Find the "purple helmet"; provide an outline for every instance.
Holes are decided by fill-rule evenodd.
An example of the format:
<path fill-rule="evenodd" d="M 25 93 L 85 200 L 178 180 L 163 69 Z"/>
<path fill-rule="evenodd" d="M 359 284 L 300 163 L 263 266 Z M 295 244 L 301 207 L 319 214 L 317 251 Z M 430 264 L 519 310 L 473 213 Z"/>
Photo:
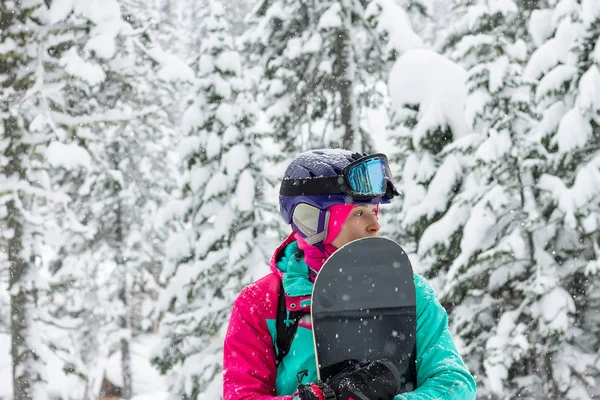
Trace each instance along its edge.
<path fill-rule="evenodd" d="M 333 177 L 339 176 L 341 181 L 343 180 L 342 173 L 345 167 L 364 156 L 350 151 L 338 149 L 321 149 L 304 152 L 298 155 L 286 169 L 283 180 L 308 180 L 312 178 Z M 305 203 L 323 211 L 336 204 L 381 204 L 389 203 L 392 196 L 387 195 L 365 200 L 356 200 L 342 190 L 338 193 L 319 194 L 295 195 L 284 195 L 280 193 L 279 199 L 280 207 L 280 212 L 286 224 L 293 224 L 293 215 L 297 205 L 301 203 Z"/>

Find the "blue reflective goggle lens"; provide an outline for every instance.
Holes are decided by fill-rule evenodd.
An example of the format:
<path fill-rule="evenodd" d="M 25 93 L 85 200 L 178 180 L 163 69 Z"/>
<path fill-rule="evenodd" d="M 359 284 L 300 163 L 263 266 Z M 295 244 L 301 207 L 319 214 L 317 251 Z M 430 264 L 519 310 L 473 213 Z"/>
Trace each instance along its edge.
<path fill-rule="evenodd" d="M 355 194 L 363 196 L 381 196 L 385 194 L 386 190 L 386 180 L 389 169 L 388 169 L 386 161 L 380 158 L 373 158 L 352 166 L 351 166 L 347 172 L 347 178 L 349 187 Z"/>

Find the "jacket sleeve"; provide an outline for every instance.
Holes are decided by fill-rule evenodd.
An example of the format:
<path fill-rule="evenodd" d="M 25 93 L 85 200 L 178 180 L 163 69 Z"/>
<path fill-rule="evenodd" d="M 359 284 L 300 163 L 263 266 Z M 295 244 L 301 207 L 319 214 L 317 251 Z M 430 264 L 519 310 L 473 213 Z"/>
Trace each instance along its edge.
<path fill-rule="evenodd" d="M 417 377 L 417 387 L 414 391 L 395 396 L 394 400 L 467 400 L 476 399 L 476 383 L 462 359 L 454 343 L 448 328 L 448 315 L 437 299 L 433 290 L 423 277 L 415 275 L 416 297 L 417 310 L 416 333 L 417 355 L 416 359 Z"/>
<path fill-rule="evenodd" d="M 276 397 L 275 381 L 276 377 L 276 358 L 271 335 L 266 321 L 267 311 L 265 305 L 278 299 L 270 293 L 260 293 L 256 285 L 251 285 L 244 289 L 234 303 L 224 344 L 223 377 L 223 400 L 291 400 L 293 396 Z"/>

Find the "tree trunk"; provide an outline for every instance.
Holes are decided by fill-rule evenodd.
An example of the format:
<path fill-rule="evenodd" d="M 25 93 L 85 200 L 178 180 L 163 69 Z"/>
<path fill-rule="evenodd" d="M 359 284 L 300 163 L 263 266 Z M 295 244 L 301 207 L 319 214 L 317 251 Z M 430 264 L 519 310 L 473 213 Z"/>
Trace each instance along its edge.
<path fill-rule="evenodd" d="M 35 383 L 42 380 L 39 369 L 35 365 L 40 358 L 31 347 L 29 341 L 31 326 L 36 299 L 36 290 L 32 283 L 31 275 L 34 271 L 34 254 L 27 255 L 26 246 L 33 247 L 31 243 L 26 243 L 25 226 L 26 222 L 17 202 L 21 201 L 19 191 L 11 193 L 19 200 L 12 199 L 7 202 L 7 229 L 11 236 L 8 241 L 9 285 L 11 316 L 11 346 L 13 390 L 13 400 L 26 400 L 33 399 Z M 3 121 L 4 137 L 10 139 L 10 144 L 4 154 L 9 161 L 2 171 L 3 175 L 12 177 L 22 181 L 26 179 L 25 172 L 21 160 L 27 156 L 28 147 L 22 143 L 22 133 L 15 118 L 8 115 Z M 0 114 L 9 115 L 9 102 L 5 102 L 1 110 Z"/>
<path fill-rule="evenodd" d="M 131 399 L 132 395 L 131 351 L 130 346 L 131 329 L 130 306 L 129 297 L 130 299 L 129 283 L 127 267 L 124 258 L 123 246 L 125 245 L 124 224 L 122 212 L 122 205 L 120 197 L 121 187 L 115 187 L 114 195 L 116 199 L 115 243 L 117 248 L 116 262 L 118 270 L 122 272 L 121 287 L 119 293 L 119 298 L 123 305 L 123 313 L 120 317 L 119 323 L 122 336 L 120 341 L 121 347 L 121 363 L 123 384 L 121 397 L 126 400 Z M 119 144 L 115 142 L 113 157 L 114 169 L 119 171 L 120 149 Z"/>
<path fill-rule="evenodd" d="M 352 150 L 357 132 L 356 114 L 357 110 L 354 94 L 353 81 L 355 73 L 354 68 L 355 68 L 352 49 L 351 36 L 352 29 L 350 1 L 341 0 L 343 23 L 341 29 L 338 30 L 335 41 L 335 51 L 336 57 L 333 68 L 333 72 L 338 84 L 338 91 L 340 100 L 341 122 L 344 132 L 342 140 L 342 148 Z"/>
<path fill-rule="evenodd" d="M 123 382 L 122 399 L 131 399 L 132 395 L 132 385 L 131 362 L 130 342 L 128 338 L 121 338 L 121 358 L 122 374 Z"/>
<path fill-rule="evenodd" d="M 118 267 L 123 273 L 122 281 L 119 294 L 119 298 L 123 305 L 123 313 L 120 317 L 120 325 L 122 337 L 120 341 L 121 347 L 121 358 L 122 376 L 123 384 L 121 398 L 129 400 L 132 396 L 132 382 L 131 359 L 130 339 L 131 335 L 130 313 L 129 312 L 130 307 L 129 300 L 130 295 L 128 285 L 128 280 L 126 268 L 123 258 L 120 254 L 117 258 Z M 121 238 L 122 244 L 122 226 L 120 200 L 117 210 L 117 238 Z"/>
<path fill-rule="evenodd" d="M 30 346 L 29 339 L 33 311 L 35 306 L 36 293 L 31 281 L 31 274 L 34 268 L 33 257 L 24 250 L 32 244 L 25 243 L 26 221 L 20 207 L 20 192 L 8 189 L 9 195 L 14 197 L 6 203 L 7 215 L 5 222 L 7 230 L 10 234 L 8 241 L 9 284 L 11 316 L 11 344 L 13 400 L 31 400 L 35 394 L 44 395 L 40 392 L 35 392 L 36 383 L 41 380 L 41 372 L 35 365 L 40 358 Z M 3 78 L 0 85 L 0 113 L 2 126 L 0 136 L 10 142 L 3 155 L 9 162 L 0 170 L 0 174 L 21 181 L 26 179 L 25 171 L 26 167 L 22 161 L 28 155 L 29 149 L 22 141 L 22 132 L 11 106 L 28 87 L 27 76 L 23 71 L 28 60 L 1 54 L 0 59 L 0 74 Z M 3 1 L 0 4 L 0 43 L 5 43 L 8 37 L 20 34 L 22 23 L 17 19 L 21 16 L 20 3 L 10 5 Z"/>
<path fill-rule="evenodd" d="M 32 384 L 37 378 L 28 366 L 30 360 L 34 360 L 36 356 L 28 346 L 27 340 L 30 317 L 29 313 L 33 292 L 25 285 L 21 286 L 21 279 L 27 276 L 31 267 L 29 263 L 23 257 L 23 226 L 21 222 L 21 214 L 15 205 L 14 199 L 7 203 L 8 218 L 8 228 L 13 234 L 8 243 L 8 256 L 10 276 L 9 285 L 11 312 L 11 337 L 12 341 L 11 352 L 13 369 L 12 373 L 13 385 L 13 400 L 28 400 L 33 399 L 32 390 Z"/>

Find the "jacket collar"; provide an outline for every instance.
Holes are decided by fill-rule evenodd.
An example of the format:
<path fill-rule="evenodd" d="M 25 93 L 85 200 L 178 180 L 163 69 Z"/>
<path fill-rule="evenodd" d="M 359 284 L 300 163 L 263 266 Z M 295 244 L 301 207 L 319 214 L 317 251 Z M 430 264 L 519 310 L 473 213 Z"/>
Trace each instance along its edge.
<path fill-rule="evenodd" d="M 271 259 L 271 270 L 282 280 L 285 293 L 287 309 L 291 311 L 299 311 L 310 312 L 310 302 L 313 284 L 310 279 L 309 268 L 300 252 L 298 245 L 292 232 L 275 251 Z"/>

